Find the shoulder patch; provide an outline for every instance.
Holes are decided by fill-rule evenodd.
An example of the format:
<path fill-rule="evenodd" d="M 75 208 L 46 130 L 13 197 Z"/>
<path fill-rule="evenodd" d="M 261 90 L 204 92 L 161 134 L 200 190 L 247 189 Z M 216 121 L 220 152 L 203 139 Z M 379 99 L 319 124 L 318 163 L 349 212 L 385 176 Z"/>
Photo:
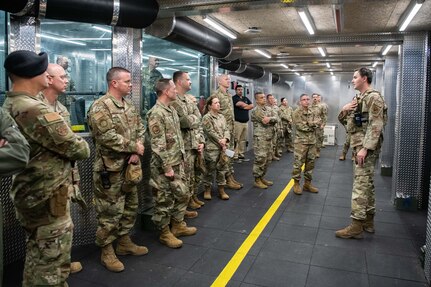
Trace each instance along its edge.
<path fill-rule="evenodd" d="M 45 120 L 49 123 L 55 121 L 61 120 L 62 118 L 59 113 L 55 112 L 49 112 L 51 113 L 44 114 L 44 116 Z"/>
<path fill-rule="evenodd" d="M 103 118 L 103 112 L 99 111 L 99 112 L 94 113 L 93 118 L 94 116 L 94 120 L 98 121 L 102 116 Z"/>

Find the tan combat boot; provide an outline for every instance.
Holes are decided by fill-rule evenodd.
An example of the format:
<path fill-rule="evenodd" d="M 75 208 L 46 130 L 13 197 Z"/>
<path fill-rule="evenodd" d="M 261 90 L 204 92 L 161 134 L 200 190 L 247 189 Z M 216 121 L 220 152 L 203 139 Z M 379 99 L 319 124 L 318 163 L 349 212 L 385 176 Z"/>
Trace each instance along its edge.
<path fill-rule="evenodd" d="M 201 206 L 205 205 L 205 203 L 203 201 L 199 200 L 199 199 L 195 193 L 192 197 L 192 198 L 194 201 L 196 203 Z"/>
<path fill-rule="evenodd" d="M 237 190 L 241 189 L 241 185 L 240 185 L 236 183 L 235 182 L 232 175 L 228 175 L 230 176 L 226 177 L 226 188 L 231 189 Z"/>
<path fill-rule="evenodd" d="M 229 195 L 225 192 L 224 187 L 224 185 L 219 185 L 218 187 L 219 197 L 223 200 L 227 200 L 229 199 Z"/>
<path fill-rule="evenodd" d="M 268 187 L 267 185 L 262 182 L 262 178 L 258 177 L 256 179 L 255 177 L 254 186 L 262 189 L 267 189 Z"/>
<path fill-rule="evenodd" d="M 310 191 L 308 192 L 314 193 L 318 193 L 318 188 L 316 188 L 316 187 L 312 185 L 311 181 L 305 180 L 303 187 L 303 190 Z"/>
<path fill-rule="evenodd" d="M 228 176 L 231 180 L 231 181 L 238 185 L 242 188 L 243 186 L 243 184 L 239 182 L 234 178 L 233 174 L 231 174 Z"/>
<path fill-rule="evenodd" d="M 268 186 L 272 186 L 273 184 L 273 182 L 265 179 L 266 178 L 261 177 L 261 179 L 262 183 Z"/>
<path fill-rule="evenodd" d="M 121 236 L 118 242 L 116 249 L 116 254 L 121 255 L 135 255 L 139 256 L 144 255 L 148 253 L 148 251 L 147 247 L 143 246 L 139 246 L 133 243 L 128 234 Z"/>
<path fill-rule="evenodd" d="M 164 227 L 163 227 L 160 234 L 159 241 L 163 244 L 171 248 L 179 248 L 182 246 L 183 242 L 174 236 L 170 230 L 168 225 Z"/>
<path fill-rule="evenodd" d="M 347 239 L 352 238 L 359 239 L 363 238 L 363 221 L 354 219 L 352 219 L 352 223 L 348 226 L 343 229 L 339 230 L 335 232 L 336 237 Z"/>
<path fill-rule="evenodd" d="M 70 267 L 70 273 L 73 274 L 77 273 L 81 271 L 82 271 L 83 268 L 80 262 L 71 262 Z"/>
<path fill-rule="evenodd" d="M 367 214 L 366 220 L 363 223 L 363 230 L 369 233 L 375 233 L 374 224 L 374 214 Z"/>
<path fill-rule="evenodd" d="M 196 218 L 198 216 L 198 212 L 196 211 L 191 211 L 185 210 L 184 217 L 189 219 Z"/>
<path fill-rule="evenodd" d="M 172 219 L 171 222 L 171 233 L 176 237 L 184 236 L 188 236 L 196 234 L 197 230 L 196 227 L 188 227 L 185 221 L 179 222 L 175 221 L 177 220 Z"/>
<path fill-rule="evenodd" d="M 342 153 L 339 158 L 340 161 L 344 161 L 346 158 L 346 154 L 344 153 Z"/>
<path fill-rule="evenodd" d="M 193 200 L 193 197 L 190 197 L 189 201 L 188 206 L 190 209 L 200 209 L 201 205 L 200 205 Z"/>
<path fill-rule="evenodd" d="M 116 272 L 120 272 L 124 270 L 124 266 L 122 262 L 118 259 L 114 251 L 112 244 L 109 244 L 103 247 L 102 246 L 101 261 L 102 265 L 106 267 L 109 271 Z"/>
<path fill-rule="evenodd" d="M 211 200 L 212 196 L 211 198 L 211 186 L 207 186 L 209 187 L 205 187 L 204 195 L 204 199 L 207 200 Z"/>
<path fill-rule="evenodd" d="M 302 189 L 299 183 L 299 180 L 294 180 L 294 183 L 293 190 L 295 194 L 300 195 L 302 194 Z"/>

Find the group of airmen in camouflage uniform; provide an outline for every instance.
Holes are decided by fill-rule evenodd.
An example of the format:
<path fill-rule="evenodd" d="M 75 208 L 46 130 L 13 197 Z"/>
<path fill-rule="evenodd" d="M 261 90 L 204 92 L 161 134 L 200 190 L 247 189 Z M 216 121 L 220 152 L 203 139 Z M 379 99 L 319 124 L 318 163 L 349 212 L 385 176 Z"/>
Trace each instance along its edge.
<path fill-rule="evenodd" d="M 210 200 L 214 175 L 219 196 L 222 200 L 230 199 L 224 188 L 240 189 L 244 186 L 235 179 L 232 161 L 225 153 L 234 146 L 234 123 L 232 97 L 227 91 L 230 84 L 229 74 L 218 75 L 218 89 L 206 100 L 206 114 L 202 117 L 197 107 L 195 98 L 187 93 L 191 88 L 191 81 L 187 72 L 179 71 L 173 74 L 173 79 L 159 79 L 154 86 L 158 101 L 146 114 L 147 128 L 143 125 L 140 113 L 126 97 L 131 91 L 131 73 L 122 67 L 112 67 L 107 74 L 108 92 L 94 102 L 88 113 L 88 120 L 96 147 L 93 173 L 94 189 L 94 203 L 97 214 L 96 244 L 101 248 L 101 262 L 109 271 L 118 272 L 124 270 L 124 265 L 115 255 L 145 255 L 149 250 L 132 242 L 129 234 L 135 223 L 138 205 L 138 184 L 142 176 L 140 157 L 144 154 L 145 133 L 149 137 L 151 144 L 151 184 L 155 203 L 152 220 L 160 232 L 160 243 L 175 249 L 182 246 L 181 236 L 195 235 L 197 228 L 187 226 L 184 219 L 198 216 L 196 211 L 187 211 L 187 207 L 197 209 L 205 204 L 197 198 L 197 183 L 202 180 L 204 188 L 204 199 Z M 48 64 L 47 54 L 21 50 L 7 55 L 4 66 L 12 82 L 12 90 L 6 94 L 4 109 L 0 109 L 1 127 L 0 156 L 9 158 L 7 166 L 0 162 L 1 177 L 16 173 L 10 193 L 17 217 L 27 236 L 23 286 L 68 286 L 66 281 L 72 269 L 80 268 L 71 266 L 71 249 L 73 226 L 70 214 L 70 198 L 85 206 L 79 191 L 79 173 L 75 162 L 90 157 L 89 145 L 84 139 L 72 132 L 68 111 L 57 100 L 59 94 L 65 91 L 68 82 L 66 71 L 57 64 Z M 326 123 L 327 109 L 321 104 L 319 95 L 313 95 L 314 104 L 310 106 L 310 98 L 307 94 L 300 95 L 300 106 L 293 112 L 284 97 L 279 108 L 272 96 L 257 92 L 255 96 L 256 107 L 251 112 L 255 159 L 253 166 L 256 187 L 267 188 L 274 183 L 265 178 L 269 162 L 281 155 L 282 150 L 294 151 L 294 193 L 301 194 L 303 189 L 315 193 L 319 190 L 311 184 L 314 162 L 323 139 L 320 134 Z M 374 168 L 381 147 L 386 105 L 380 93 L 370 87 L 373 73 L 365 67 L 354 73 L 353 83 L 360 94 L 343 107 L 338 119 L 346 123 L 355 159 L 354 180 L 352 198 L 352 224 L 336 232 L 338 238 L 360 238 L 363 231 L 374 232 L 375 201 L 373 180 Z M 302 189 L 299 183 L 303 163 L 305 183 Z M 291 139 L 293 126 L 296 131 L 294 144 Z"/>

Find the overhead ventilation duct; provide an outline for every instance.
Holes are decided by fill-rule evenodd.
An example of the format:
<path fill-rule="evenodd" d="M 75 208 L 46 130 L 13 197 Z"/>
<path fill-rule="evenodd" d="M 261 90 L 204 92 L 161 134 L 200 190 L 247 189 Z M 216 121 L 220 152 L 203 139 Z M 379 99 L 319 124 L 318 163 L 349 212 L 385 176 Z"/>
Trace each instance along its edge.
<path fill-rule="evenodd" d="M 275 84 L 279 82 L 280 80 L 280 75 L 275 73 L 273 73 L 272 76 L 272 84 Z"/>
<path fill-rule="evenodd" d="M 155 20 L 159 11 L 159 6 L 157 0 L 146 0 L 144 3 L 140 0 L 90 0 L 86 1 L 78 0 L 48 0 L 40 2 L 39 15 L 40 19 L 44 17 L 51 19 L 100 24 L 135 28 L 139 29 L 144 28 L 152 24 Z"/>
<path fill-rule="evenodd" d="M 220 68 L 231 71 L 237 73 L 241 73 L 245 71 L 247 66 L 246 64 L 242 63 L 241 59 L 237 59 L 232 61 L 222 60 L 224 59 L 218 59 L 219 67 Z"/>
<path fill-rule="evenodd" d="M 9 0 L 7 1 L 5 0 L 1 1 L 0 2 L 0 10 L 1 10 L 14 14 L 18 16 L 22 16 L 28 14 L 30 11 L 34 6 L 34 1 L 32 0 L 13 0 L 15 1 Z"/>
<path fill-rule="evenodd" d="M 232 44 L 227 38 L 200 24 L 186 17 L 174 17 L 157 19 L 152 25 L 145 29 L 145 33 L 154 36 L 164 39 L 169 41 L 201 52 L 218 58 L 225 58 L 232 52 Z"/>
<path fill-rule="evenodd" d="M 246 67 L 244 71 L 239 73 L 237 72 L 234 73 L 237 75 L 245 78 L 252 79 L 258 79 L 264 76 L 265 72 L 264 68 L 254 65 L 246 65 Z"/>

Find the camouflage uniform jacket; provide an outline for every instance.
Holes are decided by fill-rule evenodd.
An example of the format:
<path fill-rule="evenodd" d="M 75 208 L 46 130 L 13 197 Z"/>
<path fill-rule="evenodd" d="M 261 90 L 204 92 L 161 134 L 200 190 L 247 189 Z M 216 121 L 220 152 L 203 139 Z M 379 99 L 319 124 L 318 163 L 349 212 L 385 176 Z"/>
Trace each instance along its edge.
<path fill-rule="evenodd" d="M 320 103 L 314 104 L 314 102 L 310 108 L 317 114 L 317 115 L 321 120 L 320 125 L 326 125 L 327 121 L 327 108 L 326 104 Z"/>
<path fill-rule="evenodd" d="M 152 164 L 162 168 L 165 173 L 170 171 L 173 167 L 183 162 L 185 155 L 185 150 L 180 128 L 180 120 L 174 108 L 165 105 L 159 101 L 157 101 L 155 106 L 151 108 L 147 115 L 148 129 L 148 133 L 150 137 L 152 153 Z"/>
<path fill-rule="evenodd" d="M 219 114 L 215 115 L 209 112 L 203 116 L 202 123 L 203 128 L 206 138 L 206 145 L 205 150 L 220 150 L 221 148 L 218 141 L 224 138 L 227 139 L 227 143 L 231 140 L 230 137 L 230 133 L 227 128 L 225 119 L 223 115 Z"/>
<path fill-rule="evenodd" d="M 291 107 L 290 106 L 286 106 L 282 105 L 280 107 L 280 112 L 279 114 L 281 119 L 284 125 L 285 124 L 289 124 L 289 126 L 292 122 L 292 115 L 293 111 Z"/>
<path fill-rule="evenodd" d="M 122 171 L 127 164 L 128 159 L 130 155 L 135 154 L 137 149 L 136 144 L 137 141 L 144 143 L 144 137 L 145 129 L 137 110 L 131 102 L 123 98 L 123 101 L 119 101 L 114 97 L 108 93 L 103 96 L 94 102 L 90 109 L 88 116 L 88 120 L 96 146 L 95 156 L 94 171 L 103 171 L 105 167 L 107 171 L 117 172 Z"/>
<path fill-rule="evenodd" d="M 363 93 L 357 96 L 357 100 L 358 106 L 357 111 L 362 112 L 362 126 L 360 127 L 355 125 L 354 117 L 352 116 L 353 112 L 347 113 L 346 114 L 340 113 L 339 120 L 347 122 L 346 127 L 347 131 L 351 136 L 351 147 L 361 146 L 369 150 L 377 150 L 380 148 L 383 141 L 383 131 L 385 124 L 385 116 L 387 108 L 384 99 L 378 91 L 370 88 Z"/>
<path fill-rule="evenodd" d="M 315 112 L 312 108 L 305 109 L 299 106 L 293 113 L 293 123 L 296 129 L 295 139 L 294 143 L 315 144 L 316 142 L 316 137 L 315 130 L 320 126 L 321 120 L 319 116 Z"/>
<path fill-rule="evenodd" d="M 11 194 L 17 208 L 20 208 L 20 204 L 29 207 L 35 206 L 49 199 L 54 191 L 60 186 L 71 180 L 70 176 L 71 172 L 71 161 L 84 159 L 89 157 L 90 151 L 87 142 L 80 137 L 73 133 L 65 121 L 58 113 L 53 111 L 50 107 L 38 99 L 23 92 L 7 92 L 4 106 L 14 118 L 21 131 L 28 141 L 30 145 L 30 160 L 26 169 L 17 175 L 14 179 Z"/>
<path fill-rule="evenodd" d="M 143 77 L 143 84 L 146 89 L 146 93 L 148 93 L 152 91 L 155 91 L 155 85 L 158 80 L 162 78 L 163 78 L 162 74 L 155 68 L 150 71 L 150 67 L 146 67 L 143 71 L 142 75 Z"/>
<path fill-rule="evenodd" d="M 272 139 L 274 134 L 274 126 L 275 126 L 277 122 L 277 118 L 273 115 L 271 111 L 268 110 L 268 106 L 260 106 L 258 105 L 252 110 L 251 115 L 251 120 L 253 124 L 253 136 L 256 137 L 260 137 L 263 139 Z M 269 117 L 271 118 L 268 124 L 265 124 L 262 122 L 264 117 Z"/>
<path fill-rule="evenodd" d="M 11 116 L 2 108 L 0 108 L 0 138 L 6 139 L 8 143 L 4 146 L 0 148 L 0 177 L 4 176 L 8 176 L 20 171 L 24 169 L 29 159 L 30 146 L 25 138 L 19 130 L 17 125 Z"/>
<path fill-rule="evenodd" d="M 189 150 L 193 149 L 197 150 L 198 145 L 205 142 L 201 125 L 201 119 L 202 117 L 197 107 L 196 103 L 191 100 L 188 95 L 177 95 L 177 99 L 170 104 L 176 111 L 179 117 L 182 135 L 184 140 L 185 150 Z"/>
<path fill-rule="evenodd" d="M 69 126 L 70 128 L 71 126 L 70 114 L 68 110 L 60 101 L 56 100 L 55 104 L 53 105 L 51 105 L 45 97 L 43 93 L 42 92 L 38 94 L 37 98 L 41 100 L 51 107 L 54 111 L 59 113 L 62 116 Z"/>
<path fill-rule="evenodd" d="M 227 127 L 229 131 L 229 132 L 233 133 L 234 129 L 234 114 L 232 96 L 227 92 L 228 91 L 224 92 L 219 87 L 210 97 L 207 101 L 211 98 L 216 97 L 219 99 L 220 103 L 220 112 L 225 118 Z"/>

